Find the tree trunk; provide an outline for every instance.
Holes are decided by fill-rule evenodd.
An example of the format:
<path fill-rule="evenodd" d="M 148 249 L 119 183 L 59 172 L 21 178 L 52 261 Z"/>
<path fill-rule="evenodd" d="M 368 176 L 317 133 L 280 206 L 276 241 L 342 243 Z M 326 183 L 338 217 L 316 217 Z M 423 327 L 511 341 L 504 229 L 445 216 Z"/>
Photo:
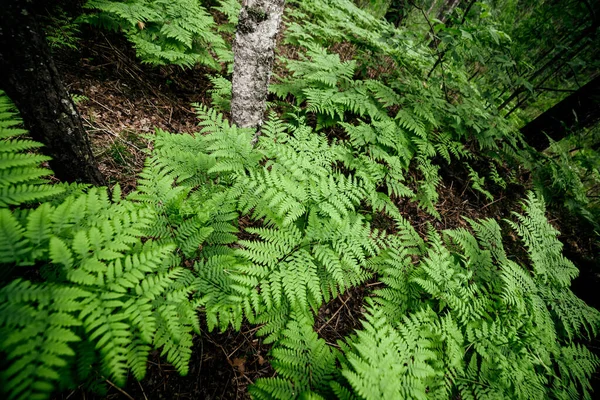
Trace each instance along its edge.
<path fill-rule="evenodd" d="M 431 4 L 429 8 L 426 13 L 426 14 L 428 17 L 432 15 L 432 12 L 435 7 L 437 3 L 437 0 L 432 0 Z"/>
<path fill-rule="evenodd" d="M 265 111 L 268 86 L 274 58 L 276 39 L 284 8 L 285 0 L 245 0 L 241 11 L 233 48 L 234 54 L 234 70 L 232 84 L 231 114 L 234 123 L 241 127 L 250 127 L 259 129 L 263 121 L 263 115 Z"/>
<path fill-rule="evenodd" d="M 447 47 L 445 50 L 440 53 L 438 51 L 438 57 L 434 65 L 429 72 L 427 76 L 428 80 L 430 77 L 437 67 L 439 65 L 443 62 L 443 59 L 448 49 Z M 473 5 L 475 4 L 476 0 L 471 0 L 464 11 L 463 16 L 460 22 L 461 27 L 465 23 L 467 16 Z M 429 45 L 429 47 L 437 51 L 440 43 L 440 39 L 434 36 L 433 40 Z M 449 23 L 445 23 L 446 27 L 448 28 L 452 26 L 452 21 L 447 22 Z M 460 3 L 460 0 L 456 0 L 452 10 Z M 433 27 L 430 32 L 433 36 Z"/>
<path fill-rule="evenodd" d="M 461 0 L 445 0 L 439 12 L 438 11 L 437 19 L 444 23 L 454 10 L 459 4 Z"/>
<path fill-rule="evenodd" d="M 594 79 L 542 114 L 528 124 L 521 128 L 521 132 L 524 136 L 527 143 L 539 151 L 546 149 L 549 145 L 549 141 L 546 135 L 555 141 L 559 141 L 568 135 L 572 130 L 586 128 L 592 126 L 600 121 L 600 74 Z"/>
<path fill-rule="evenodd" d="M 96 184 L 104 184 L 104 178 L 99 171 L 79 115 L 60 78 L 51 56 L 50 50 L 36 20 L 36 13 L 43 2 L 27 0 L 0 0 L 0 89 L 5 91 L 19 109 L 25 125 L 33 139 L 44 144 L 42 151 L 52 158 L 50 165 L 57 178 L 69 182 L 82 182 Z"/>

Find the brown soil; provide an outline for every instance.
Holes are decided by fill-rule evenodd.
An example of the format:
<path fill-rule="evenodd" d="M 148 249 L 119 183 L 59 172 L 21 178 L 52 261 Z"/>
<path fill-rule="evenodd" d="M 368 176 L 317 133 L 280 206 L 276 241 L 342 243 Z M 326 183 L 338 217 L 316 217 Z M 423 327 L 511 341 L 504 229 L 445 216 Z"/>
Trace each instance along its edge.
<path fill-rule="evenodd" d="M 105 381 L 106 392 L 103 396 L 90 393 L 82 388 L 59 395 L 54 400 L 81 399 L 98 400 L 102 399 L 115 400 L 126 400 L 207 399 L 250 399 L 246 388 L 258 378 L 273 376 L 273 371 L 266 359 L 269 348 L 252 334 L 259 328 L 243 326 L 241 332 L 227 331 L 223 333 L 202 331 L 201 335 L 194 338 L 193 352 L 187 376 L 182 376 L 160 356 L 159 352 L 153 352 L 149 358 L 146 378 L 138 383 L 132 376 L 124 388 L 119 388 L 109 381 Z"/>
<path fill-rule="evenodd" d="M 210 97 L 207 92 L 212 85 L 206 76 L 216 72 L 200 67 L 189 70 L 183 70 L 177 67 L 154 68 L 142 65 L 135 59 L 135 52 L 122 36 L 86 29 L 77 51 L 61 51 L 56 54 L 57 65 L 71 94 L 86 97 L 77 106 L 87 128 L 101 169 L 111 183 L 119 182 L 126 193 L 135 187 L 136 174 L 141 170 L 146 155 L 144 151 L 149 145 L 143 135 L 152 133 L 158 128 L 169 132 L 188 133 L 196 131 L 197 120 L 191 104 L 196 102 L 210 104 Z"/>

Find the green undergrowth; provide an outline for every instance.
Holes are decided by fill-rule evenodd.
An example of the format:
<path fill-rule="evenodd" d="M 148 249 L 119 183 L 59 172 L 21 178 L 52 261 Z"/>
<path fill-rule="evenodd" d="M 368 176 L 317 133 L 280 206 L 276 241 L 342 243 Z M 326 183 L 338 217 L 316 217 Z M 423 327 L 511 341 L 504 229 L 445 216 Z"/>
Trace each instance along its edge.
<path fill-rule="evenodd" d="M 213 108 L 195 104 L 200 126 L 195 134 L 173 134 L 158 129 L 135 191 L 123 197 L 118 185 L 111 189 L 74 185 L 51 185 L 43 178 L 52 173 L 38 166 L 47 159 L 32 152 L 39 144 L 18 137 L 26 132 L 15 128 L 19 122 L 7 97 L 0 97 L 0 260 L 6 271 L 0 290 L 0 348 L 6 361 L 2 365 L 3 390 L 10 399 L 48 398 L 55 391 L 82 386 L 102 392 L 104 378 L 123 386 L 130 370 L 136 380 L 145 377 L 147 356 L 156 348 L 181 374 L 187 374 L 192 340 L 203 320 L 210 330 L 240 329 L 244 322 L 257 326 L 257 335 L 273 345 L 269 359 L 277 374 L 257 380 L 248 390 L 255 399 L 371 399 L 458 398 L 471 399 L 592 398 L 590 379 L 600 362 L 588 347 L 600 329 L 600 313 L 575 296 L 569 286 L 579 271 L 563 254 L 558 232 L 547 220 L 544 196 L 531 191 L 521 200 L 521 209 L 502 219 L 465 219 L 464 227 L 439 231 L 431 227 L 422 237 L 397 206 L 400 199 L 414 203 L 435 218 L 439 216 L 440 169 L 460 165 L 468 172 L 470 187 L 489 202 L 513 179 L 502 166 L 523 159 L 519 134 L 511 122 L 499 117 L 459 69 L 426 81 L 426 71 L 435 61 L 429 49 L 346 1 L 309 0 L 289 3 L 284 42 L 301 50 L 297 57 L 279 59 L 282 68 L 271 86 L 271 113 L 254 148 L 251 144 L 254 131 L 232 126 L 221 112 L 228 109 L 229 75 L 213 76 Z M 322 306 L 373 278 L 383 283 L 366 295 L 362 327 L 333 345 L 315 331 L 315 317 Z M 370 224 L 376 214 L 394 225 L 379 230 Z M 353 46 L 353 57 L 334 52 L 342 42 Z M 239 219 L 252 220 L 252 227 L 240 228 Z M 221 2 L 225 12 L 234 2 Z M 389 40 L 403 34 L 407 40 Z"/>
<path fill-rule="evenodd" d="M 123 32 L 126 37 L 136 50 L 137 56 L 143 62 L 154 66 L 171 64 L 186 67 L 192 67 L 197 64 L 203 64 L 214 69 L 220 69 L 219 60 L 231 58 L 226 43 L 218 33 L 216 23 L 205 7 L 198 0 L 128 0 L 124 1 L 106 0 L 88 0 L 83 7 L 90 11 L 79 18 L 77 22 L 90 24 L 105 29 Z"/>
<path fill-rule="evenodd" d="M 144 377 L 148 352 L 157 347 L 182 374 L 186 374 L 193 332 L 199 333 L 198 307 L 210 329 L 240 329 L 243 319 L 260 326 L 258 335 L 275 344 L 271 354 L 277 377 L 258 380 L 250 390 L 255 398 L 331 397 L 348 398 L 413 398 L 435 393 L 436 397 L 513 398 L 589 396 L 589 378 L 599 361 L 581 342 L 596 336 L 600 314 L 577 298 L 568 287 L 579 271 L 561 255 L 562 245 L 544 215 L 544 202 L 532 193 L 523 203 L 523 211 L 500 225 L 494 220 L 468 221 L 472 228 L 431 233 L 422 239 L 396 211 L 397 234 L 391 235 L 371 228 L 366 218 L 379 203 L 389 211 L 393 206 L 386 194 L 368 195 L 369 181 L 334 170 L 344 152 L 307 126 L 293 126 L 273 118 L 266 123 L 256 149 L 249 146 L 253 132 L 232 127 L 215 112 L 199 106 L 202 132 L 194 136 L 156 132 L 154 155 L 150 157 L 135 192 L 123 199 L 117 185 L 110 196 L 105 189 L 78 187 L 54 188 L 52 201 L 24 207 L 20 198 L 13 198 L 12 207 L 2 209 L 1 263 L 12 267 L 13 278 L 0 290 L 2 347 L 11 365 L 3 372 L 9 398 L 46 397 L 53 389 L 72 387 L 86 381 L 92 389 L 101 375 L 123 385 L 130 369 L 138 380 Z M 362 328 L 334 348 L 313 332 L 314 316 L 322 304 L 375 276 L 385 284 L 367 303 L 368 309 Z M 49 186 L 30 180 L 14 152 L 7 152 L 10 167 L 5 171 L 19 183 L 13 188 L 27 200 Z M 506 255 L 501 236 L 508 230 L 520 237 L 529 257 L 523 265 Z M 238 217 L 245 215 L 262 222 L 262 227 L 245 229 L 255 239 L 237 240 Z M 25 279 L 23 272 L 36 265 L 36 278 Z M 185 260 L 193 261 L 193 268 L 181 267 Z M 38 161 L 26 155 L 31 169 Z"/>

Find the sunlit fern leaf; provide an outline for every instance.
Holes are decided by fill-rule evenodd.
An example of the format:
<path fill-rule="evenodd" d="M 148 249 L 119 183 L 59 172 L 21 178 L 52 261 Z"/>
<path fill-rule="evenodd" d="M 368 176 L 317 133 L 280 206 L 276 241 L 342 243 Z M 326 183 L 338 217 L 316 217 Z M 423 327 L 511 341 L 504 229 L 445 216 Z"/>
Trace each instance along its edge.
<path fill-rule="evenodd" d="M 355 392 L 362 398 L 369 399 L 426 398 L 428 384 L 434 384 L 436 377 L 436 373 L 428 363 L 434 358 L 432 339 L 420 338 L 418 333 L 420 328 L 407 318 L 406 322 L 406 329 L 400 332 L 396 331 L 387 321 L 382 312 L 373 310 L 368 314 L 361 330 L 357 332 L 357 338 L 351 343 L 352 353 L 346 355 L 349 364 L 343 366 L 342 374 L 348 381 Z"/>
<path fill-rule="evenodd" d="M 561 254 L 563 246 L 557 238 L 559 232 L 551 226 L 545 217 L 545 205 L 543 199 L 537 196 L 533 192 L 529 192 L 523 203 L 524 214 L 512 213 L 518 222 L 507 221 L 523 240 L 528 250 L 536 275 L 545 282 L 562 286 L 568 286 L 572 280 L 578 275 L 578 269 Z"/>

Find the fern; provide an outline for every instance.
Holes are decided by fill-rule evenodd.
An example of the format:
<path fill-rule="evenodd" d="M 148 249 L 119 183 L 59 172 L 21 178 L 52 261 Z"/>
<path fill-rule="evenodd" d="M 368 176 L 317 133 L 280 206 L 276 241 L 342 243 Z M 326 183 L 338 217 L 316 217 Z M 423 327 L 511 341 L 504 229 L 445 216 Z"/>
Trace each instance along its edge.
<path fill-rule="evenodd" d="M 36 283 L 17 278 L 0 288 L 0 330 L 2 334 L 0 350 L 6 354 L 10 364 L 2 373 L 5 384 L 2 389 L 8 398 L 46 398 L 58 387 L 76 386 L 82 379 L 91 382 L 90 365 L 97 365 L 102 373 L 117 384 L 124 385 L 129 369 L 138 380 L 145 375 L 147 357 L 152 348 L 162 348 L 166 357 L 180 372 L 185 373 L 191 352 L 191 332 L 200 330 L 195 307 L 189 300 L 193 289 L 194 275 L 177 265 L 176 244 L 187 255 L 197 251 L 200 244 L 211 235 L 210 218 L 195 214 L 193 223 L 183 224 L 174 233 L 163 228 L 157 230 L 168 234 L 149 241 L 147 235 L 155 230 L 161 219 L 159 202 L 164 199 L 171 207 L 181 207 L 182 213 L 171 211 L 162 216 L 173 219 L 197 209 L 174 201 L 183 199 L 184 188 L 169 198 L 169 190 L 159 184 L 156 190 L 137 194 L 141 201 L 121 199 L 119 186 L 115 187 L 110 199 L 105 188 L 46 186 L 40 177 L 50 172 L 37 167 L 40 157 L 21 151 L 38 147 L 38 143 L 12 140 L 3 150 L 7 160 L 20 160 L 17 168 L 7 161 L 5 188 L 7 193 L 28 193 L 26 201 L 53 196 L 53 201 L 20 208 L 13 207 L 26 199 L 4 198 L 0 213 L 0 260 L 6 267 L 5 278 L 18 277 L 23 266 L 37 265 L 40 277 Z M 6 98 L 2 97 L 5 112 L 4 137 L 26 133 L 12 128 L 17 121 Z M 173 185 L 173 175 L 157 173 L 158 180 Z M 23 174 L 32 170 L 31 178 Z M 78 364 L 76 371 L 69 367 Z"/>
<path fill-rule="evenodd" d="M 53 305 L 64 318 L 55 321 L 51 319 L 39 328 L 48 332 L 48 344 L 54 341 L 52 334 L 57 328 L 66 339 L 62 355 L 74 356 L 74 351 L 66 342 L 70 338 L 79 338 L 88 341 L 97 349 L 103 371 L 118 383 L 123 385 L 129 367 L 140 380 L 145 373 L 145 361 L 152 346 L 164 347 L 168 358 L 180 371 L 185 372 L 191 338 L 184 340 L 183 348 L 173 349 L 167 347 L 174 341 L 162 342 L 160 336 L 161 329 L 180 329 L 184 336 L 198 325 L 192 321 L 195 317 L 188 303 L 189 288 L 175 297 L 173 286 L 182 274 L 182 269 L 173 268 L 169 261 L 174 246 L 161 246 L 149 241 L 142 245 L 138 239 L 151 220 L 145 210 L 139 210 L 126 203 L 119 206 L 110 206 L 110 201 L 94 190 L 87 195 L 67 198 L 65 202 L 56 207 L 45 204 L 29 214 L 26 225 L 21 225 L 21 245 L 27 248 L 28 256 L 14 252 L 8 258 L 6 251 L 4 261 L 20 264 L 44 263 L 40 272 L 50 283 L 36 285 L 42 292 L 51 288 L 77 294 L 78 301 L 56 295 Z M 35 296 L 19 296 L 10 285 L 2 289 L 8 309 L 3 309 L 2 329 L 11 328 L 5 319 L 8 312 L 15 307 L 27 310 L 32 321 L 46 317 L 54 311 L 40 306 L 42 299 Z M 24 352 L 11 353 L 13 341 L 2 342 L 2 348 L 10 354 L 16 366 L 24 360 Z M 187 311 L 183 315 L 161 312 L 167 303 Z M 47 369 L 59 370 L 66 366 L 66 362 L 48 361 Z M 23 346 L 31 346 L 39 337 L 22 334 Z M 20 379 L 26 380 L 35 379 L 36 370 L 21 371 Z M 23 398 L 29 396 L 13 389 L 10 397 Z M 23 321 L 23 329 L 27 331 L 36 325 Z M 59 373 L 61 382 L 68 381 L 69 373 Z M 18 378 L 8 370 L 10 382 Z M 53 390 L 53 385 L 45 385 L 47 391 Z M 51 351 L 46 344 L 40 351 Z M 85 217 L 94 214 L 94 220 Z"/>
<path fill-rule="evenodd" d="M 554 285 L 565 287 L 578 275 L 578 270 L 573 264 L 562 256 L 562 245 L 557 239 L 559 232 L 551 226 L 545 218 L 545 205 L 543 199 L 530 192 L 522 205 L 525 211 L 524 215 L 513 213 L 516 217 L 518 222 L 509 221 L 509 223 L 522 239 L 527 248 L 531 258 L 532 264 L 536 274 L 547 283 Z"/>
<path fill-rule="evenodd" d="M 222 195 L 235 200 L 237 211 L 243 214 L 251 213 L 254 220 L 264 219 L 269 228 L 247 228 L 258 240 L 244 240 L 237 242 L 242 248 L 233 253 L 223 248 L 213 255 L 210 250 L 202 251 L 208 258 L 196 266 L 200 274 L 211 282 L 197 281 L 199 301 L 206 309 L 209 326 L 224 329 L 229 323 L 239 327 L 244 313 L 251 321 L 267 323 L 261 332 L 270 335 L 269 340 L 277 340 L 289 317 L 289 309 L 306 314 L 311 310 L 316 311 L 322 303 L 367 279 L 370 275 L 366 267 L 366 259 L 377 254 L 385 239 L 378 232 L 372 232 L 355 210 L 365 196 L 356 179 L 335 172 L 333 166 L 338 158 L 337 147 L 316 136 L 305 126 L 292 127 L 272 118 L 263 126 L 263 133 L 255 150 L 249 144 L 252 132 L 233 128 L 216 112 L 197 106 L 203 130 L 209 134 L 193 139 L 183 139 L 191 144 L 196 143 L 200 152 L 202 142 L 216 163 L 199 175 L 207 177 L 206 184 L 217 177 L 232 184 Z M 154 190 L 161 185 L 154 183 L 142 186 L 141 191 Z M 188 151 L 178 146 L 179 159 Z M 228 266 L 217 266 L 216 260 L 222 260 Z M 158 150 L 159 154 L 166 150 L 162 145 Z M 161 175 L 152 173 L 153 180 Z M 259 161 L 269 159 L 264 166 Z M 160 204 L 169 204 L 165 198 Z"/>
<path fill-rule="evenodd" d="M 568 287 L 579 272 L 572 262 L 565 258 L 562 254 L 562 245 L 557 238 L 559 232 L 551 226 L 545 218 L 545 206 L 542 199 L 530 192 L 523 204 L 525 215 L 516 214 L 517 222 L 508 221 L 522 239 L 528 250 L 533 269 L 539 281 L 543 282 L 545 286 L 541 293 L 541 297 L 547 302 L 559 319 L 566 334 L 572 340 L 584 329 L 589 337 L 597 336 L 598 322 L 598 316 L 596 311 L 577 298 Z"/>
<path fill-rule="evenodd" d="M 227 112 L 230 110 L 231 94 L 231 82 L 225 78 L 220 76 L 210 78 L 212 84 L 214 88 L 209 91 L 211 94 L 212 100 L 212 104 L 214 109 L 222 112 Z"/>
<path fill-rule="evenodd" d="M 50 172 L 37 166 L 47 159 L 32 152 L 40 145 L 13 136 L 25 134 L 5 97 L 0 97 L 0 262 L 7 266 L 0 291 L 0 348 L 7 360 L 2 389 L 7 398 L 48 398 L 56 389 L 96 384 L 100 375 L 122 386 L 130 372 L 136 380 L 144 377 L 148 354 L 155 348 L 182 374 L 187 373 L 194 333 L 199 334 L 201 316 L 210 330 L 240 329 L 243 323 L 255 324 L 257 334 L 273 345 L 270 356 L 277 375 L 259 379 L 248 389 L 255 398 L 516 398 L 591 398 L 590 378 L 600 363 L 587 347 L 600 327 L 600 314 L 574 295 L 569 287 L 578 270 L 563 255 L 557 231 L 548 223 L 542 198 L 528 193 L 522 211 L 501 225 L 494 219 L 467 220 L 462 228 L 421 235 L 395 204 L 404 197 L 437 218 L 441 169 L 458 162 L 490 163 L 490 174 L 480 175 L 467 165 L 472 187 L 491 199 L 488 182 L 506 186 L 495 165 L 520 157 L 513 123 L 496 115 L 462 69 L 450 62 L 444 80 L 434 75 L 425 83 L 423 72 L 432 65 L 430 53 L 415 34 L 394 28 L 347 1 L 311 0 L 289 3 L 283 42 L 299 52 L 293 59 L 283 57 L 271 90 L 282 102 L 261 128 L 260 140 L 252 146 L 253 130 L 235 128 L 220 112 L 228 109 L 230 81 L 223 75 L 212 78 L 213 108 L 195 104 L 200 132 L 178 136 L 158 129 L 150 138 L 154 144 L 134 192 L 123 199 L 118 185 L 113 189 L 49 185 L 43 178 Z M 155 64 L 174 63 L 181 65 L 231 63 L 232 53 L 216 32 L 233 33 L 239 1 L 220 1 L 216 11 L 225 15 L 229 23 L 218 28 L 198 2 L 150 0 L 90 0 L 88 21 L 123 31 L 145 61 Z M 319 336 L 314 317 L 323 305 L 372 278 L 377 289 L 367 292 L 363 327 L 333 345 Z M 508 237 L 521 242 L 524 255 L 509 254 Z M 383 218 L 385 233 L 373 227 Z"/>
<path fill-rule="evenodd" d="M 254 209 L 254 218 L 267 218 L 268 222 L 281 226 L 287 226 L 295 222 L 303 215 L 308 214 L 312 203 L 321 215 L 327 216 L 339 222 L 352 211 L 364 196 L 364 192 L 354 184 L 354 179 L 335 172 L 332 165 L 336 158 L 336 146 L 329 146 L 323 138 L 311 134 L 311 130 L 304 126 L 292 130 L 292 136 L 283 136 L 285 126 L 279 121 L 274 121 L 265 127 L 259 146 L 270 160 L 265 167 L 252 169 L 245 176 L 241 176 L 233 187 L 239 199 L 242 210 Z"/>
<path fill-rule="evenodd" d="M 214 110 L 202 105 L 194 104 L 200 121 L 199 124 L 202 128 L 200 133 L 211 133 L 204 140 L 207 145 L 206 151 L 211 153 L 212 157 L 216 158 L 218 162 L 208 172 L 212 173 L 229 172 L 236 172 L 239 170 L 251 168 L 262 159 L 261 155 L 253 151 L 253 148 L 250 142 L 254 134 L 253 129 L 241 129 L 233 125 L 223 118 L 223 115 Z"/>
<path fill-rule="evenodd" d="M 282 309 L 297 310 L 304 313 L 318 309 L 323 302 L 366 280 L 370 275 L 365 265 L 367 256 L 377 254 L 378 244 L 369 237 L 369 229 L 359 220 L 347 220 L 340 224 L 332 221 L 326 223 L 320 222 L 315 211 L 308 215 L 308 222 L 304 232 L 296 229 L 265 229 L 248 231 L 257 234 L 262 240 L 258 241 L 240 241 L 244 248 L 238 254 L 252 262 L 252 267 L 242 269 L 244 274 L 254 278 L 260 290 L 260 307 L 268 311 Z M 280 332 L 274 331 L 269 340 L 275 339 Z"/>
<path fill-rule="evenodd" d="M 430 376 L 437 376 L 435 383 L 427 383 L 427 393 L 440 393 L 440 397 L 448 397 L 450 393 L 459 393 L 463 397 L 495 396 L 515 398 L 555 397 L 572 397 L 577 392 L 589 399 L 587 381 L 599 360 L 583 347 L 578 347 L 573 341 L 594 337 L 600 324 L 600 314 L 575 297 L 568 286 L 573 276 L 567 260 L 560 255 L 561 249 L 554 230 L 545 219 L 543 202 L 531 193 L 524 204 L 525 214 L 515 214 L 517 221 L 509 223 L 522 238 L 528 249 L 533 270 L 509 259 L 503 247 L 501 229 L 494 220 L 468 221 L 476 235 L 464 229 L 446 231 L 446 240 L 435 233 L 430 234 L 428 251 L 416 268 L 410 254 L 419 254 L 419 247 L 404 246 L 399 242 L 373 260 L 373 266 L 381 275 L 386 287 L 376 291 L 375 306 L 362 333 L 350 341 L 348 371 L 344 374 L 352 388 L 363 397 L 372 392 L 384 396 L 383 392 L 377 392 L 380 370 L 370 369 L 386 363 L 376 358 L 372 364 L 365 364 L 385 348 L 398 348 L 389 344 L 376 351 L 380 332 L 386 332 L 383 337 L 406 340 L 408 334 L 416 335 L 421 344 L 433 339 L 432 354 L 426 363 L 433 369 Z M 390 389 L 389 398 L 424 397 L 424 386 L 414 386 L 407 371 L 397 371 L 384 382 L 405 382 Z M 568 361 L 576 363 L 580 356 L 584 366 L 571 376 L 563 366 L 565 350 L 578 353 Z M 549 271 L 536 265 L 540 258 L 551 259 L 565 266 Z M 414 360 L 410 348 L 403 348 L 402 356 L 409 356 Z M 352 349 L 352 343 L 365 344 L 366 348 Z M 411 326 L 408 321 L 416 317 L 420 323 Z M 426 374 L 417 383 L 427 382 Z M 557 375 L 553 372 L 555 367 L 562 372 Z"/>
<path fill-rule="evenodd" d="M 484 188 L 485 182 L 485 178 L 480 176 L 471 166 L 467 164 L 467 168 L 469 172 L 469 178 L 471 179 L 472 187 L 476 190 L 484 195 L 488 200 L 493 201 L 493 195 L 488 191 Z"/>
<path fill-rule="evenodd" d="M 428 312 L 424 312 L 404 321 L 405 325 L 396 330 L 388 324 L 386 319 L 381 312 L 371 311 L 363 323 L 363 329 L 357 333 L 356 338 L 352 341 L 349 352 L 344 355 L 347 359 L 347 364 L 343 366 L 342 373 L 355 392 L 362 398 L 373 399 L 427 398 L 426 394 L 432 387 L 436 386 L 436 371 L 430 364 L 435 360 L 436 354 L 433 350 L 435 343 L 434 334 L 425 330 Z"/>
<path fill-rule="evenodd" d="M 114 30 L 121 29 L 136 49 L 138 57 L 145 63 L 156 65 L 172 64 L 187 67 L 191 67 L 196 64 L 203 64 L 215 69 L 221 69 L 214 55 L 208 50 L 223 51 L 226 47 L 224 41 L 219 35 L 213 32 L 215 24 L 210 14 L 195 0 L 179 0 L 175 2 L 162 0 L 131 0 L 123 1 L 101 0 L 89 0 L 84 7 L 96 12 L 80 17 L 80 21 Z"/>
<path fill-rule="evenodd" d="M 229 23 L 233 26 L 237 26 L 238 20 L 239 12 L 241 8 L 241 4 L 239 0 L 220 0 L 218 5 L 213 8 L 217 10 L 226 15 Z"/>
<path fill-rule="evenodd" d="M 50 285 L 41 286 L 20 280 L 15 280 L 0 290 L 0 331 L 2 335 L 1 346 L 11 364 L 3 373 L 3 391 L 9 394 L 10 398 L 20 399 L 35 398 L 47 398 L 61 378 L 59 371 L 64 370 L 69 358 L 75 354 L 72 348 L 72 343 L 82 340 L 74 331 L 81 323 L 72 313 L 79 308 L 79 303 L 92 294 L 82 289 Z"/>
<path fill-rule="evenodd" d="M 68 13 L 59 5 L 52 9 L 52 16 L 46 17 L 46 23 L 44 27 L 44 31 L 46 39 L 50 48 L 54 50 L 64 48 L 72 50 L 77 50 L 78 35 L 80 34 L 80 27 Z"/>
<path fill-rule="evenodd" d="M 45 156 L 26 153 L 30 151 L 39 148 L 42 144 L 26 139 L 17 139 L 28 132 L 19 128 L 21 121 L 15 111 L 14 105 L 4 93 L 0 91 L 0 207 L 12 206 L 56 196 L 64 191 L 64 187 L 44 185 L 47 181 L 41 178 L 49 175 L 51 171 L 39 167 L 40 163 L 50 159 Z"/>
<path fill-rule="evenodd" d="M 250 394 L 257 399 L 321 398 L 319 393 L 331 394 L 329 384 L 336 372 L 336 351 L 328 346 L 312 329 L 313 321 L 308 317 L 295 314 L 287 325 L 277 345 L 271 350 L 272 364 L 279 376 L 272 378 L 262 378 L 249 388 Z"/>

